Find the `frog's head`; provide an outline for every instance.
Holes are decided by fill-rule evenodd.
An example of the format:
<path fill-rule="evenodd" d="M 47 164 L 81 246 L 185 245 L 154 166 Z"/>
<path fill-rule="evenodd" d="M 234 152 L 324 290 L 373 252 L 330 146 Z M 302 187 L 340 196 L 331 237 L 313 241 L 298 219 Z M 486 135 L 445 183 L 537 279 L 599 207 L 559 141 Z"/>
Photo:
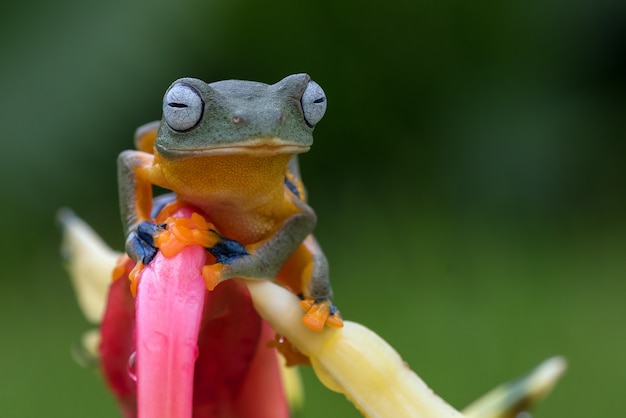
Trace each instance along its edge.
<path fill-rule="evenodd" d="M 155 144 L 156 152 L 169 159 L 211 155 L 241 153 L 257 154 L 298 153 L 307 151 L 313 142 L 312 132 L 315 125 L 323 117 L 326 107 L 326 98 L 322 88 L 305 74 L 296 74 L 287 77 L 273 85 L 249 81 L 233 80 L 221 81 L 209 84 L 195 78 L 183 78 L 176 81 L 168 88 L 163 101 L 163 117 Z"/>

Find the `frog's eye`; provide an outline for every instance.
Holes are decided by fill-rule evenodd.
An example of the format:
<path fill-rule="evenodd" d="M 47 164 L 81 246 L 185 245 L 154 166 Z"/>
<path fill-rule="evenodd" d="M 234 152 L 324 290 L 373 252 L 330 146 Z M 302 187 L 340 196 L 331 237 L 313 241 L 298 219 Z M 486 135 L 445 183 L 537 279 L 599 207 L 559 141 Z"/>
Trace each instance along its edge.
<path fill-rule="evenodd" d="M 186 131 L 191 129 L 196 126 L 202 117 L 204 109 L 204 103 L 197 90 L 187 84 L 181 83 L 176 83 L 169 89 L 164 98 L 163 107 L 163 111 L 164 119 L 171 128 L 177 131 Z"/>
<path fill-rule="evenodd" d="M 309 81 L 301 99 L 301 103 L 306 123 L 311 127 L 318 123 L 322 118 L 326 110 L 327 105 L 326 96 L 321 87 L 315 81 Z"/>

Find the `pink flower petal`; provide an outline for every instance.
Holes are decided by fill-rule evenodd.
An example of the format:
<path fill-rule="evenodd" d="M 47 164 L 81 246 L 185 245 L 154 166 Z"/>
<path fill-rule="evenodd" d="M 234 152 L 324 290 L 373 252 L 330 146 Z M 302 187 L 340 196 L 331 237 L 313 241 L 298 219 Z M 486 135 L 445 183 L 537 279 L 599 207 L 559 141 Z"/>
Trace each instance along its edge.
<path fill-rule="evenodd" d="M 275 349 L 267 348 L 267 342 L 274 339 L 275 332 L 267 322 L 263 320 L 262 334 L 254 357 L 250 364 L 246 379 L 242 385 L 238 399 L 236 416 L 250 418 L 286 418 L 290 416 L 281 379 L 278 359 Z"/>
<path fill-rule="evenodd" d="M 206 260 L 206 252 L 201 246 L 191 246 L 185 248 L 172 258 L 166 258 L 159 252 L 151 263 L 141 273 L 136 300 L 136 346 L 138 406 L 138 418 L 155 418 L 192 417 L 194 370 L 198 349 L 197 343 L 205 297 L 205 284 L 200 272 Z"/>

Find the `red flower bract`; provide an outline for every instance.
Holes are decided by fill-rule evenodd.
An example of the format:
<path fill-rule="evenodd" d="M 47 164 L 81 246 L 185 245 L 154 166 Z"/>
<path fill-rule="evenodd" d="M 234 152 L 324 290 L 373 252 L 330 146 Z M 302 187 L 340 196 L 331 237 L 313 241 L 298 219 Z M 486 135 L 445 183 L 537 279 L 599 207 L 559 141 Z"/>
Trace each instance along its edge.
<path fill-rule="evenodd" d="M 267 346 L 274 336 L 270 326 L 262 320 L 254 309 L 246 287 L 240 279 L 232 279 L 221 283 L 212 291 L 206 290 L 200 270 L 206 261 L 206 250 L 194 244 L 172 257 L 166 259 L 160 252 L 140 274 L 137 298 L 132 298 L 128 280 L 118 279 L 111 285 L 106 310 L 101 327 L 101 346 L 102 366 L 107 381 L 115 395 L 125 416 L 142 418 L 287 417 L 288 412 L 275 351 Z M 190 217 L 193 209 L 183 207 L 175 214 L 179 217 Z M 129 260 L 124 277 L 128 277 L 132 264 Z"/>

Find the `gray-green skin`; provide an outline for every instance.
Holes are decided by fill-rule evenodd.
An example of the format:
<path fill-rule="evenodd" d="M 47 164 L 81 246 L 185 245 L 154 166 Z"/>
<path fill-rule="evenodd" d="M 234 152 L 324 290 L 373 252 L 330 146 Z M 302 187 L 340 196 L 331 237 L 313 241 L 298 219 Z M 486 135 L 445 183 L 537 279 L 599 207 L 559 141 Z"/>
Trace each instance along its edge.
<path fill-rule="evenodd" d="M 287 77 L 273 85 L 249 81 L 233 80 L 221 81 L 209 84 L 197 79 L 183 78 L 172 83 L 164 97 L 164 115 L 160 124 L 155 144 L 156 153 L 169 160 L 219 154 L 221 149 L 238 145 L 249 145 L 259 138 L 276 138 L 281 145 L 307 147 L 313 144 L 312 133 L 314 126 L 323 115 L 326 106 L 324 92 L 305 74 L 295 74 Z M 274 279 L 284 263 L 313 230 L 316 223 L 316 214 L 301 198 L 292 193 L 292 201 L 301 211 L 286 219 L 278 231 L 251 254 L 237 257 L 223 265 L 222 280 L 234 277 L 257 279 Z M 136 262 L 139 257 L 136 251 L 138 221 L 136 217 L 136 183 L 135 168 L 142 166 L 150 155 L 140 151 L 128 150 L 121 153 L 118 159 L 118 177 L 121 212 L 127 235 L 127 252 Z M 318 301 L 330 300 L 332 293 L 329 281 L 327 260 L 316 241 L 313 249 L 314 269 L 309 286 L 303 294 Z M 199 121 L 191 127 L 185 121 L 187 116 L 178 117 L 181 105 L 171 106 L 172 97 L 167 97 L 174 87 L 180 90 L 181 85 L 191 87 L 202 99 Z M 293 156 L 286 169 L 296 181 L 300 181 L 297 156 Z M 197 116 L 192 108 L 198 104 L 194 96 L 190 106 L 181 110 Z M 172 129 L 181 121 L 184 129 Z"/>

